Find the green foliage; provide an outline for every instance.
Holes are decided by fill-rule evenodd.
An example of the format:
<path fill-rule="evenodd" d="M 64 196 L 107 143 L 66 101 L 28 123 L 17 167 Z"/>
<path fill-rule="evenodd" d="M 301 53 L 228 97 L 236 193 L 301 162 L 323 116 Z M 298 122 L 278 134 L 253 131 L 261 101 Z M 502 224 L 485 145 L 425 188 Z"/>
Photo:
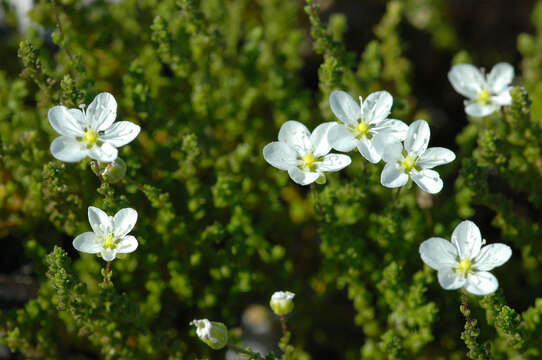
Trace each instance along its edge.
<path fill-rule="evenodd" d="M 371 165 L 354 152 L 352 165 L 340 173 L 329 175 L 327 184 L 307 190 L 292 183 L 286 174 L 266 164 L 262 156 L 263 145 L 275 140 L 280 125 L 293 118 L 311 127 L 334 119 L 328 101 L 330 92 L 340 88 L 356 96 L 385 89 L 395 96 L 391 117 L 410 123 L 421 116 L 432 125 L 431 147 L 448 135 L 430 108 L 442 104 L 426 104 L 418 95 L 423 88 L 415 79 L 418 64 L 411 59 L 407 34 L 423 34 L 434 51 L 442 51 L 454 63 L 471 62 L 479 56 L 473 48 L 466 52 L 443 0 L 390 0 L 374 20 L 374 28 L 359 54 L 349 45 L 349 14 L 323 14 L 316 1 L 266 0 L 127 0 L 116 2 L 72 0 L 38 1 L 31 13 L 32 20 L 46 29 L 55 29 L 50 40 L 34 29 L 1 45 L 8 61 L 0 67 L 0 236 L 3 241 L 19 244 L 40 285 L 36 295 L 19 308 L 0 313 L 0 342 L 27 359 L 163 359 L 224 358 L 224 351 L 213 352 L 198 340 L 188 322 L 197 317 L 224 322 L 231 329 L 240 324 L 242 312 L 252 303 L 266 304 L 274 290 L 290 290 L 296 293 L 296 307 L 275 353 L 255 358 L 294 360 L 320 359 L 327 354 L 335 359 L 539 359 L 542 355 L 542 298 L 535 298 L 542 288 L 542 230 L 540 226 L 542 166 L 542 1 L 532 12 L 536 34 L 520 34 L 517 45 L 524 58 L 512 94 L 513 104 L 485 119 L 469 119 L 456 138 L 457 161 L 440 169 L 446 187 L 435 197 L 408 185 L 399 194 L 380 185 L 381 164 Z M 119 150 L 128 172 L 118 183 L 102 176 L 107 165 L 84 160 L 72 165 L 53 159 L 48 148 L 56 134 L 47 121 L 47 110 L 58 103 L 72 108 L 89 102 L 101 91 L 110 91 L 118 101 L 118 119 L 138 123 L 143 129 L 135 141 Z M 502 290 L 490 296 L 459 300 L 456 292 L 441 289 L 434 270 L 424 267 L 417 250 L 422 241 L 433 236 L 447 238 L 460 220 L 477 216 L 486 223 L 483 232 L 491 243 L 501 240 L 513 247 L 514 255 L 504 270 L 496 270 Z M 87 206 L 97 206 L 111 214 L 129 205 L 140 215 L 133 231 L 140 245 L 136 252 L 117 258 L 108 270 L 100 257 L 74 252 L 71 243 L 75 236 L 88 230 Z M 311 88 L 302 77 L 312 55 L 319 56 L 318 84 Z M 449 87 L 444 74 L 437 80 L 442 88 Z M 242 328 L 235 328 L 237 341 L 243 337 Z"/>

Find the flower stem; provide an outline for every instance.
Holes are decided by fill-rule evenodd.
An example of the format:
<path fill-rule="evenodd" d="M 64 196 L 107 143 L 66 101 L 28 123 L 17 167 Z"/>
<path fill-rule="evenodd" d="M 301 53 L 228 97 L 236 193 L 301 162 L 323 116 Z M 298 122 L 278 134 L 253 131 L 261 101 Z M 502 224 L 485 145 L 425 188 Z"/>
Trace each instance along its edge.
<path fill-rule="evenodd" d="M 239 346 L 232 344 L 228 344 L 228 348 L 229 347 L 236 352 L 242 354 L 249 355 L 250 357 L 250 359 L 262 359 L 261 355 L 257 353 L 245 349 Z"/>
<path fill-rule="evenodd" d="M 99 163 L 98 161 L 93 159 L 92 161 L 94 165 L 94 171 L 97 176 L 101 182 L 102 183 L 106 182 L 105 181 L 101 173 L 100 172 L 100 168 Z"/>
<path fill-rule="evenodd" d="M 51 0 L 52 8 L 53 8 L 53 12 L 55 16 L 60 35 L 62 36 L 63 40 L 67 39 L 66 38 L 64 33 L 63 30 L 58 10 L 56 6 L 56 2 L 55 0 Z M 68 56 L 72 62 L 73 63 L 74 62 L 74 58 L 71 53 L 67 48 L 63 48 Z"/>
<path fill-rule="evenodd" d="M 286 318 L 285 316 L 281 316 L 280 318 L 282 331 L 284 337 L 287 336 L 287 331 Z"/>
<path fill-rule="evenodd" d="M 393 211 L 396 207 L 398 200 L 402 187 L 400 187 L 398 188 L 393 201 L 392 204 L 392 209 Z"/>
<path fill-rule="evenodd" d="M 469 326 L 471 325 L 470 312 L 467 302 L 467 297 L 465 293 L 463 291 L 462 296 L 462 311 L 466 319 L 466 321 Z"/>
<path fill-rule="evenodd" d="M 109 261 L 107 261 L 106 267 L 104 275 L 104 282 L 105 284 L 109 284 L 109 275 L 111 264 L 111 262 Z"/>
<path fill-rule="evenodd" d="M 313 202 L 316 206 L 316 208 L 317 212 L 321 214 L 322 213 L 322 209 L 320 204 L 318 194 L 314 183 L 312 183 L 311 186 L 311 192 L 313 200 Z"/>

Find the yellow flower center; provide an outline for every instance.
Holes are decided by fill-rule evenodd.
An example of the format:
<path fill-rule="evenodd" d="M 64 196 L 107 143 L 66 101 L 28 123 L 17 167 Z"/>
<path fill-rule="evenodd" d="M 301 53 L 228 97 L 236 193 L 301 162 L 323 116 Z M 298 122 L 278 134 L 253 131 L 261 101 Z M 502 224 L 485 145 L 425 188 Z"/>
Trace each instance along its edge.
<path fill-rule="evenodd" d="M 302 158 L 303 163 L 303 167 L 308 169 L 312 171 L 315 167 L 315 163 L 317 160 L 312 153 L 311 153 L 304 155 Z"/>
<path fill-rule="evenodd" d="M 369 133 L 370 127 L 366 122 L 362 121 L 357 125 L 355 129 L 357 133 L 361 136 L 365 136 Z"/>
<path fill-rule="evenodd" d="M 487 89 L 483 89 L 478 95 L 478 102 L 482 104 L 489 104 L 491 99 L 491 94 Z"/>
<path fill-rule="evenodd" d="M 412 156 L 409 155 L 401 161 L 401 165 L 405 171 L 405 172 L 409 172 L 410 171 L 415 167 L 416 163 Z"/>
<path fill-rule="evenodd" d="M 459 264 L 457 268 L 458 271 L 466 275 L 466 274 L 470 272 L 472 266 L 472 262 L 470 260 L 466 259 L 463 259 Z"/>
<path fill-rule="evenodd" d="M 108 235 L 110 236 L 105 237 L 103 245 L 104 248 L 109 249 L 115 249 L 116 247 L 116 243 L 115 243 L 113 235 Z"/>
<path fill-rule="evenodd" d="M 83 141 L 84 141 L 89 145 L 87 146 L 92 146 L 96 144 L 98 140 L 98 134 L 92 130 L 89 129 L 83 136 Z"/>

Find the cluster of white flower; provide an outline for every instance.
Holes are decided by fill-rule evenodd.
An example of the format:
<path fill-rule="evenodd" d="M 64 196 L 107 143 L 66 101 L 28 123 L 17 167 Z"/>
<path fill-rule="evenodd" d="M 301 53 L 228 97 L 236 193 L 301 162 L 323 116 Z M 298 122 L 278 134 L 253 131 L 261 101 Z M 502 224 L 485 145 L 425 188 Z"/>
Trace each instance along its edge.
<path fill-rule="evenodd" d="M 118 180 L 126 173 L 126 165 L 118 156 L 118 148 L 131 142 L 140 132 L 140 126 L 127 121 L 115 122 L 117 111 L 117 103 L 113 95 L 106 93 L 99 93 L 85 111 L 83 106 L 79 109 L 69 109 L 64 106 L 53 106 L 48 113 L 48 118 L 51 125 L 60 135 L 51 142 L 50 150 L 53 156 L 59 160 L 67 162 L 76 162 L 88 157 L 96 161 L 108 163 L 102 175 L 107 177 L 113 182 Z M 99 252 L 105 261 L 112 261 L 118 253 L 130 253 L 136 250 L 138 243 L 135 237 L 127 235 L 133 228 L 137 220 L 137 211 L 130 208 L 121 209 L 112 218 L 100 209 L 90 206 L 88 210 L 88 216 L 93 232 L 86 232 L 77 236 L 73 241 L 73 245 L 78 251 L 95 254 Z"/>
<path fill-rule="evenodd" d="M 333 91 L 330 96 L 330 108 L 339 121 L 320 124 L 312 133 L 302 124 L 296 121 L 288 121 L 281 126 L 277 141 L 266 145 L 263 150 L 264 159 L 274 167 L 287 171 L 292 180 L 301 185 L 326 182 L 325 172 L 339 171 L 351 164 L 351 158 L 344 154 L 330 153 L 331 149 L 348 153 L 356 149 L 373 165 L 382 160 L 386 163 L 381 174 L 381 185 L 390 188 L 403 187 L 411 178 L 423 191 L 434 194 L 442 190 L 443 182 L 434 167 L 452 162 L 456 157 L 452 151 L 439 147 L 428 148 L 431 130 L 425 120 L 417 120 L 408 126 L 402 121 L 389 118 L 393 102 L 392 96 L 386 90 L 373 93 L 359 104 L 345 91 Z M 87 157 L 107 164 L 103 175 L 108 175 L 111 181 L 118 181 L 126 171 L 126 165 L 118 156 L 118 148 L 131 142 L 140 132 L 139 126 L 127 121 L 116 122 L 117 103 L 110 93 L 99 93 L 87 109 L 69 109 L 63 106 L 56 106 L 50 109 L 48 115 L 50 125 L 61 135 L 51 142 L 50 150 L 54 157 L 64 162 L 77 162 Z M 479 229 L 473 222 L 463 221 L 454 229 L 451 242 L 441 238 L 430 238 L 422 243 L 419 250 L 423 261 L 438 272 L 438 281 L 444 289 L 458 289 L 462 287 L 471 294 L 486 295 L 498 289 L 498 280 L 488 271 L 505 263 L 513 254 L 508 246 L 498 243 L 482 247 L 483 243 Z M 461 94 L 469 98 L 465 103 L 466 114 L 473 116 L 486 116 L 511 102 L 509 85 L 514 77 L 512 65 L 501 63 L 496 65 L 487 76 L 470 64 L 454 65 L 448 76 L 454 88 Z M 134 228 L 138 216 L 136 210 L 127 207 L 111 216 L 91 205 L 88 209 L 88 218 L 93 231 L 77 235 L 72 244 L 78 251 L 100 255 L 105 261 L 110 262 L 120 253 L 131 253 L 137 249 L 138 243 L 135 237 L 127 234 Z M 213 349 L 220 349 L 228 343 L 227 329 L 224 324 L 203 319 L 193 321 L 198 336 Z M 273 294 L 269 304 L 276 314 L 283 317 L 293 310 L 293 293 L 280 291 Z"/>
<path fill-rule="evenodd" d="M 436 166 L 449 163 L 455 159 L 455 154 L 450 150 L 438 147 L 428 148 L 430 132 L 427 122 L 423 120 L 418 120 L 408 126 L 402 121 L 388 118 L 393 102 L 392 96 L 386 91 L 371 93 L 364 102 L 361 97 L 359 106 L 350 95 L 343 91 L 333 91 L 330 97 L 330 107 L 339 121 L 320 124 L 312 133 L 302 124 L 296 121 L 287 121 L 280 129 L 277 141 L 264 146 L 263 155 L 266 161 L 276 168 L 287 171 L 292 180 L 301 185 L 307 185 L 315 182 L 325 184 L 325 171 L 339 171 L 351 163 L 350 156 L 339 154 L 328 154 L 332 148 L 339 151 L 350 152 L 357 148 L 363 157 L 373 164 L 383 159 L 386 163 L 381 175 L 381 184 L 386 187 L 393 188 L 405 186 L 410 178 L 424 191 L 434 194 L 441 191 L 443 184 L 438 173 L 431 169 Z"/>
<path fill-rule="evenodd" d="M 427 193 L 436 194 L 443 189 L 443 181 L 434 167 L 452 162 L 456 156 L 451 150 L 440 147 L 428 147 L 431 129 L 425 120 L 417 120 L 408 126 L 402 121 L 389 118 L 393 102 L 392 96 L 386 91 L 373 92 L 364 101 L 360 95 L 358 104 L 347 92 L 336 90 L 331 93 L 329 101 L 331 109 L 339 121 L 320 124 L 312 133 L 302 124 L 296 121 L 287 121 L 280 129 L 277 141 L 266 145 L 263 150 L 264 159 L 275 168 L 288 171 L 291 180 L 303 186 L 316 182 L 322 184 L 326 182 L 325 171 L 340 171 L 351 163 L 349 155 L 329 154 L 332 149 L 349 153 L 356 148 L 365 159 L 374 164 L 382 160 L 386 163 L 382 171 L 380 181 L 383 186 L 390 188 L 398 188 L 406 185 L 410 179 Z M 431 238 L 420 245 L 420 253 L 424 262 L 438 271 L 439 283 L 446 289 L 457 289 L 461 287 L 473 294 L 484 295 L 494 292 L 498 287 L 498 280 L 487 271 L 506 262 L 511 257 L 511 249 L 503 244 L 492 244 L 481 249 L 482 243 L 480 232 L 474 223 L 465 220 L 454 231 L 451 242 L 438 238 Z M 476 117 L 488 116 L 503 106 L 511 105 L 510 86 L 514 76 L 514 68 L 508 63 L 498 63 L 487 76 L 471 64 L 454 65 L 448 75 L 454 89 L 469 99 L 465 101 L 465 110 L 468 115 Z"/>

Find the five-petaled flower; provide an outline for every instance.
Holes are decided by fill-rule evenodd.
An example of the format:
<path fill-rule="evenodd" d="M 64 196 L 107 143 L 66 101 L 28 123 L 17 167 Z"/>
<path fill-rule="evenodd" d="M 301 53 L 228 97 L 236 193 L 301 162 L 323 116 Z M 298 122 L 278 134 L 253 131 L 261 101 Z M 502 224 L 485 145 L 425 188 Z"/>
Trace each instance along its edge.
<path fill-rule="evenodd" d="M 95 254 L 99 252 L 105 261 L 111 261 L 115 258 L 117 253 L 131 253 L 137 249 L 138 243 L 135 237 L 127 234 L 133 229 L 137 220 L 137 211 L 131 208 L 124 208 L 117 212 L 114 217 L 108 216 L 105 212 L 98 208 L 90 206 L 88 209 L 88 216 L 93 232 L 86 232 L 77 236 L 73 241 L 73 245 L 78 251 Z"/>
<path fill-rule="evenodd" d="M 64 106 L 53 106 L 48 113 L 48 118 L 51 125 L 61 136 L 54 139 L 50 147 L 51 154 L 59 160 L 67 162 L 77 162 L 87 157 L 103 162 L 112 162 L 117 158 L 118 148 L 131 142 L 140 132 L 140 127 L 128 121 L 121 121 L 114 123 L 117 112 L 117 104 L 115 99 L 110 93 L 99 93 L 86 110 L 80 109 L 69 109 Z"/>
<path fill-rule="evenodd" d="M 278 142 L 273 142 L 266 145 L 263 150 L 263 155 L 266 161 L 273 166 L 279 169 L 288 171 L 290 178 L 295 182 L 301 185 L 307 185 L 315 182 L 324 184 L 326 180 L 324 172 L 332 172 L 341 170 L 350 164 L 351 160 L 348 155 L 340 154 L 328 154 L 331 149 L 328 139 L 328 130 L 337 124 L 333 122 L 323 123 L 316 127 L 312 134 L 304 125 L 296 121 L 287 121 L 282 126 L 278 135 Z"/>
<path fill-rule="evenodd" d="M 360 105 L 348 94 L 343 91 L 336 90 L 330 94 L 330 105 L 333 112 L 340 121 L 337 125 L 329 130 L 329 141 L 332 147 L 339 151 L 349 152 L 356 148 L 370 163 L 378 163 L 386 146 L 389 142 L 399 142 L 405 139 L 409 127 L 400 120 L 388 119 L 393 101 L 392 96 L 386 91 L 380 91 L 372 93 L 363 101 L 360 95 Z"/>
<path fill-rule="evenodd" d="M 406 138 L 403 143 L 389 143 L 384 151 L 382 156 L 386 164 L 381 174 L 381 184 L 387 187 L 392 188 L 404 186 L 408 181 L 409 177 L 424 191 L 432 194 L 440 192 L 443 186 L 443 182 L 438 173 L 431 169 L 436 166 L 449 163 L 455 159 L 455 154 L 451 151 L 445 148 L 437 147 L 428 148 L 430 133 L 429 125 L 423 120 L 417 120 L 409 126 Z"/>
<path fill-rule="evenodd" d="M 512 100 L 509 92 L 511 88 L 510 85 L 514 77 L 514 69 L 509 63 L 499 63 L 495 65 L 487 76 L 474 66 L 470 64 L 462 64 L 454 65 L 448 74 L 449 80 L 456 91 L 470 100 L 465 100 L 465 110 L 468 115 L 475 117 L 483 117 L 491 114 L 497 110 L 502 106 L 510 105 Z"/>
<path fill-rule="evenodd" d="M 226 346 L 228 342 L 228 332 L 227 328 L 223 323 L 210 321 L 207 319 L 203 319 L 199 320 L 194 320 L 189 324 L 196 327 L 196 333 L 199 338 L 214 350 L 218 350 Z"/>
<path fill-rule="evenodd" d="M 435 237 L 428 239 L 421 244 L 419 249 L 422 260 L 429 266 L 438 271 L 438 281 L 444 289 L 453 290 L 463 287 L 469 292 L 476 295 L 485 295 L 493 293 L 498 287 L 498 280 L 489 271 L 507 262 L 511 256 L 512 252 L 509 246 L 499 243 L 484 246 L 479 228 L 472 222 L 467 220 L 460 223 L 453 231 L 451 241 Z"/>

